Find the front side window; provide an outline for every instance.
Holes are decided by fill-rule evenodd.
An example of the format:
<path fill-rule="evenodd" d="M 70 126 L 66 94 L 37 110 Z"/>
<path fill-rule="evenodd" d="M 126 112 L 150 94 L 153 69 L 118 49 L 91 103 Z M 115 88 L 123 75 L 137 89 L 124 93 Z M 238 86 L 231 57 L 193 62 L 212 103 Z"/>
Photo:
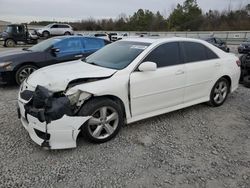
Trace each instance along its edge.
<path fill-rule="evenodd" d="M 55 48 L 59 48 L 60 49 L 60 53 L 74 52 L 78 52 L 82 50 L 83 49 L 81 41 L 79 38 L 70 38 L 68 39 L 63 40 L 60 42 L 55 44 L 54 46 Z"/>
<path fill-rule="evenodd" d="M 184 55 L 184 61 L 187 63 L 201 61 L 213 59 L 215 59 L 219 57 L 211 50 L 202 44 L 201 43 L 193 42 L 182 42 L 182 46 Z"/>
<path fill-rule="evenodd" d="M 181 63 L 180 53 L 179 46 L 178 42 L 169 42 L 171 43 L 166 43 L 159 46 L 150 53 L 144 60 L 144 62 L 149 61 L 153 62 L 157 64 L 157 67 L 164 67 L 173 65 L 177 65 Z"/>
<path fill-rule="evenodd" d="M 140 54 L 151 44 L 149 43 L 140 42 L 124 41 L 119 41 L 108 45 L 102 48 L 93 54 L 86 58 L 86 63 L 88 63 L 103 67 L 119 70 L 120 70 L 126 67 Z"/>
<path fill-rule="evenodd" d="M 29 50 L 38 52 L 42 52 L 48 49 L 49 48 L 50 48 L 58 43 L 59 43 L 63 40 L 59 38 L 50 38 L 52 39 L 48 39 L 41 42 L 29 48 Z"/>

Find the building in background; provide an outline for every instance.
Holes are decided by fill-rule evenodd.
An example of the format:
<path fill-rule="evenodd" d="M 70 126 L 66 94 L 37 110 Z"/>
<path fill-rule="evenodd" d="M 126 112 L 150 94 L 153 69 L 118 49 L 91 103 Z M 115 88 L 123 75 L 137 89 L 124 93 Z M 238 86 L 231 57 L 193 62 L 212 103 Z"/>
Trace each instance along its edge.
<path fill-rule="evenodd" d="M 4 30 L 5 26 L 10 24 L 12 23 L 0 20 L 0 32 L 2 32 Z"/>

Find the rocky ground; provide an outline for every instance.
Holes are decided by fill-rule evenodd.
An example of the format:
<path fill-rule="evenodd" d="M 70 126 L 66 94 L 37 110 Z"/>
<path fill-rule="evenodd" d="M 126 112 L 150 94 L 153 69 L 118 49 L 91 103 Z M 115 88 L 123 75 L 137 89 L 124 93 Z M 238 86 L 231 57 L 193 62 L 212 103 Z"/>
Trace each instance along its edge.
<path fill-rule="evenodd" d="M 115 139 L 103 144 L 90 144 L 79 137 L 77 149 L 46 151 L 32 142 L 17 117 L 16 108 L 16 102 L 18 87 L 11 87 L 0 87 L 0 187 L 6 188 L 11 187 L 79 187 L 131 187 L 198 188 L 218 188 L 222 187 L 233 188 L 239 187 L 250 188 L 250 90 L 241 86 L 236 92 L 230 95 L 224 105 L 215 109 L 204 104 L 198 105 L 138 122 L 124 127 Z"/>

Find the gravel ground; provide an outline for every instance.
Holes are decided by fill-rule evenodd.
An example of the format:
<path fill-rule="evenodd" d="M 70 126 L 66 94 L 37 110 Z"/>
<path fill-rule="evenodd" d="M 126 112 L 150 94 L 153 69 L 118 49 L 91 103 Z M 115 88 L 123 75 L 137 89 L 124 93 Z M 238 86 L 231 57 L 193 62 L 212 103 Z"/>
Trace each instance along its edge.
<path fill-rule="evenodd" d="M 250 109 L 250 90 L 241 86 L 235 93 L 231 94 L 224 105 L 215 109 L 204 104 L 198 105 L 138 122 L 124 127 L 115 139 L 103 144 L 90 144 L 79 137 L 77 149 L 46 151 L 33 143 L 17 118 L 16 109 L 17 87 L 11 87 L 0 87 L 0 187 L 6 188 L 11 187 L 88 187 L 140 187 L 193 188 L 197 187 L 206 188 L 218 188 L 223 187 L 232 188 L 239 187 L 250 188 Z"/>

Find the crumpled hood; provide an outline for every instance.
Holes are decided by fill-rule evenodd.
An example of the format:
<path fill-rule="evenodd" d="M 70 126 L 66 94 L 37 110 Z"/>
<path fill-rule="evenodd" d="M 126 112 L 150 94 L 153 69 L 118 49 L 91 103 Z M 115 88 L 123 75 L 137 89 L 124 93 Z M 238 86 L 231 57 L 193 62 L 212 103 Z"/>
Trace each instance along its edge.
<path fill-rule="evenodd" d="M 64 91 L 66 88 L 69 82 L 70 82 L 77 79 L 88 78 L 95 78 L 108 77 L 115 73 L 117 71 L 115 70 L 93 65 L 86 63 L 85 63 L 80 60 L 75 60 L 77 61 L 73 61 L 59 64 L 46 67 L 38 70 L 32 74 L 31 74 L 27 80 L 28 84 L 35 88 L 38 85 L 42 86 L 53 92 Z"/>

